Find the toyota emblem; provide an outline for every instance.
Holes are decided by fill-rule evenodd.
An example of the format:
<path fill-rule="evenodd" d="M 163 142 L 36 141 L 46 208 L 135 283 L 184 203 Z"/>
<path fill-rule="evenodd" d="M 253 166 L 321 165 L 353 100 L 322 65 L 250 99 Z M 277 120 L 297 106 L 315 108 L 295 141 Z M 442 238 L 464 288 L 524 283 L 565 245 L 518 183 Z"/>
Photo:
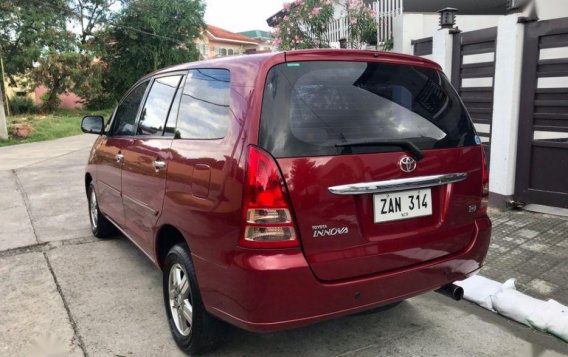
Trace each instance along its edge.
<path fill-rule="evenodd" d="M 399 166 L 402 171 L 408 173 L 409 173 L 413 172 L 416 168 L 417 164 L 415 159 L 414 159 L 410 157 L 406 156 L 402 158 L 401 158 L 399 162 Z"/>

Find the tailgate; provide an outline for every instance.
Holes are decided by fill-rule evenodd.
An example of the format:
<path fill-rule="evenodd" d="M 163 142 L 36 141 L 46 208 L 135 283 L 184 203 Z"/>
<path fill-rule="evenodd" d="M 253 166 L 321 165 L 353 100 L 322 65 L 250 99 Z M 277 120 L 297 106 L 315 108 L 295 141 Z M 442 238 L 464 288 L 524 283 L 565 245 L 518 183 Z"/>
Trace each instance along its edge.
<path fill-rule="evenodd" d="M 482 160 L 480 143 L 464 106 L 444 75 L 438 70 L 417 65 L 382 63 L 380 57 L 367 62 L 320 59 L 315 54 L 310 61 L 279 64 L 269 71 L 265 84 L 258 145 L 277 159 L 289 192 L 305 255 L 318 279 L 330 281 L 389 271 L 423 263 L 461 251 L 468 246 L 475 234 L 474 221 L 482 196 Z M 435 181 L 447 174 L 461 179 Z M 354 187 L 368 191 L 351 193 L 344 191 L 350 189 Z M 416 181 L 429 184 L 416 185 Z"/>
<path fill-rule="evenodd" d="M 434 150 L 425 153 L 425 158 L 419 162 L 415 171 L 411 174 L 402 173 L 398 164 L 404 153 L 386 153 L 332 157 L 279 159 L 278 162 L 286 180 L 295 213 L 304 253 L 315 275 L 322 280 L 337 280 L 394 270 L 426 262 L 458 252 L 466 248 L 474 236 L 475 207 L 480 206 L 481 167 L 475 164 L 481 162 L 481 150 L 478 146 L 458 149 Z M 368 183 L 408 178 L 416 178 L 451 173 L 464 173 L 468 176 L 462 181 L 413 190 L 404 190 L 402 196 L 415 196 L 418 191 L 424 192 L 430 190 L 431 215 L 394 219 L 392 213 L 408 210 L 410 200 L 397 200 L 396 196 L 384 207 L 384 201 L 375 204 L 373 197 L 387 193 L 343 195 L 330 193 L 329 187 L 358 183 Z M 390 216 L 390 221 L 376 222 L 375 209 Z M 422 195 L 419 200 L 425 203 Z M 403 203 L 398 208 L 397 202 Z"/>

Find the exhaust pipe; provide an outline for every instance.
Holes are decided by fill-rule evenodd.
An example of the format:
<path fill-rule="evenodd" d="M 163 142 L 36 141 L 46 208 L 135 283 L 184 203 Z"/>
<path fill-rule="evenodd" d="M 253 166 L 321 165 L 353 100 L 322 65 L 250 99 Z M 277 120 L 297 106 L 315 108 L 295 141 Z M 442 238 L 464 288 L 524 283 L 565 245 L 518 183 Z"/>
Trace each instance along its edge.
<path fill-rule="evenodd" d="M 464 292 L 463 288 L 452 283 L 450 283 L 436 290 L 436 292 L 451 298 L 456 301 L 458 301 L 462 299 L 463 298 Z"/>

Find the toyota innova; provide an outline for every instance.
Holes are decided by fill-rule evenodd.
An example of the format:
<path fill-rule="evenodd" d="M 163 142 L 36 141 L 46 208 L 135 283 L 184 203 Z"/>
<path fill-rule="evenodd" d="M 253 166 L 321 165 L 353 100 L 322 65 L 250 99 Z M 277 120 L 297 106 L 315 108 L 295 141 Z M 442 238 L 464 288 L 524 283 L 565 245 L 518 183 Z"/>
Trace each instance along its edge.
<path fill-rule="evenodd" d="M 91 150 L 85 177 L 92 233 L 100 239 L 121 231 L 163 272 L 163 293 L 166 313 L 174 340 L 183 351 L 196 354 L 213 349 L 222 339 L 229 324 L 255 332 L 270 332 L 301 326 L 336 317 L 392 305 L 407 298 L 442 288 L 460 297 L 454 282 L 479 272 L 489 247 L 491 223 L 487 215 L 488 175 L 483 149 L 464 105 L 437 64 L 423 58 L 372 51 L 338 50 L 308 50 L 234 57 L 179 65 L 144 76 L 128 91 L 105 126 L 101 117 L 84 117 L 82 131 L 99 135 Z"/>

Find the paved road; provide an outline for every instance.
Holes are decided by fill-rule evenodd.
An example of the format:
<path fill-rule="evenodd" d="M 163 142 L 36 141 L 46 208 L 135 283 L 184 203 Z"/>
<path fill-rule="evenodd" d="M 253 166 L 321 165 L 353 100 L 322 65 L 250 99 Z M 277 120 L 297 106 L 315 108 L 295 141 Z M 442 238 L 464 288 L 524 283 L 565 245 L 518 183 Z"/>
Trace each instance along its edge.
<path fill-rule="evenodd" d="M 493 226 L 492 242 L 483 275 L 501 282 L 513 277 L 517 279 L 517 289 L 531 296 L 546 300 L 552 298 L 568 306 L 568 265 L 566 261 L 568 257 L 568 217 L 537 214 L 525 211 L 506 211 L 492 214 Z"/>
<path fill-rule="evenodd" d="M 94 137 L 80 136 L 53 141 L 0 149 L 0 292 L 0 356 L 28 356 L 47 351 L 80 356 L 137 356 L 180 355 L 169 334 L 161 299 L 161 275 L 124 236 L 101 241 L 90 236 L 82 176 L 84 164 Z M 417 356 L 562 356 L 568 354 L 568 345 L 550 336 L 537 332 L 465 302 L 456 302 L 432 293 L 406 301 L 396 309 L 382 313 L 346 317 L 295 330 L 266 335 L 258 335 L 235 329 L 231 332 L 227 344 L 213 355 L 246 356 L 261 355 L 272 356 Z"/>

